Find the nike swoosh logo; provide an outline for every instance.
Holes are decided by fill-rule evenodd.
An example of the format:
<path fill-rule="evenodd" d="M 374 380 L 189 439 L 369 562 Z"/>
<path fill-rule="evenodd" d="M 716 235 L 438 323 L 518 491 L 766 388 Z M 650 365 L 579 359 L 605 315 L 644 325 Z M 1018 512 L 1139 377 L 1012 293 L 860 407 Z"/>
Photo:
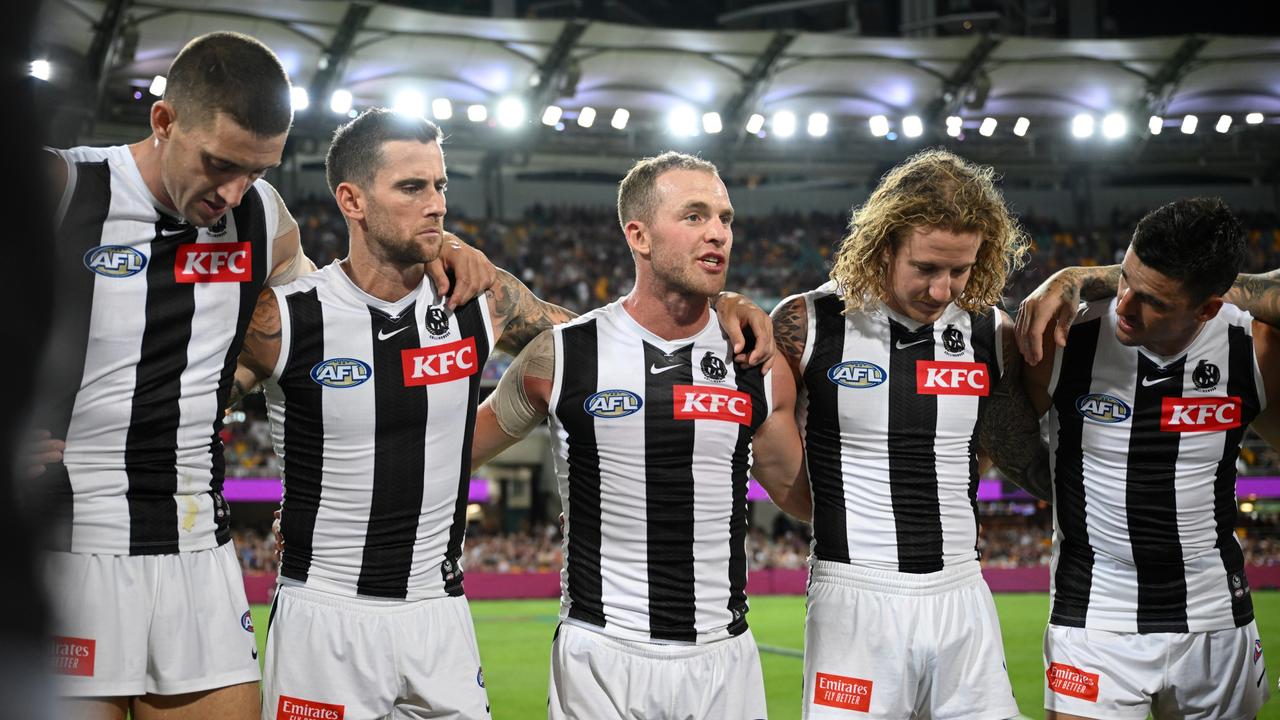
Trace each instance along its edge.
<path fill-rule="evenodd" d="M 1149 387 L 1154 385 L 1168 380 L 1173 379 L 1171 375 L 1167 377 L 1165 377 L 1152 380 L 1144 377 L 1141 382 L 1142 387 Z"/>
<path fill-rule="evenodd" d="M 407 326 L 389 333 L 385 333 L 379 329 L 377 336 L 379 340 L 385 340 L 410 328 Z"/>
<path fill-rule="evenodd" d="M 673 365 L 659 368 L 656 364 L 652 364 L 650 368 L 651 374 L 660 374 L 670 370 L 678 368 L 684 366 L 680 365 Z"/>
<path fill-rule="evenodd" d="M 932 338 L 926 338 L 924 339 L 905 344 L 898 340 L 895 345 L 898 350 L 902 350 L 912 346 L 927 342 L 931 342 Z"/>

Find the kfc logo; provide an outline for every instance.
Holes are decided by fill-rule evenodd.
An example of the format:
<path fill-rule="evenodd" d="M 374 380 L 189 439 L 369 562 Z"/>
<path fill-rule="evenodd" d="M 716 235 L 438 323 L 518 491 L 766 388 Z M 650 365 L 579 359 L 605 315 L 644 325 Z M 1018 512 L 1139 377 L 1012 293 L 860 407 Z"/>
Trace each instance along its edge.
<path fill-rule="evenodd" d="M 868 713 L 872 692 L 873 681 L 818 672 L 816 676 L 813 703 L 820 705 Z"/>
<path fill-rule="evenodd" d="M 281 695 L 278 702 L 276 720 L 343 720 L 345 706 L 337 704 L 329 704 Z"/>
<path fill-rule="evenodd" d="M 236 282 L 246 282 L 252 280 L 252 265 L 249 241 L 236 243 L 191 243 L 179 245 L 175 259 L 175 281 L 179 283 Z"/>
<path fill-rule="evenodd" d="M 750 426 L 752 419 L 752 405 L 750 395 L 740 391 L 717 387 L 686 385 L 673 385 L 674 418 L 687 420 L 704 419 L 721 420 Z"/>
<path fill-rule="evenodd" d="M 1059 663 L 1051 663 L 1046 673 L 1049 689 L 1056 693 L 1073 697 L 1092 702 L 1097 702 L 1099 683 L 1099 674 L 1090 673 L 1075 667 Z"/>
<path fill-rule="evenodd" d="M 408 387 L 435 384 L 452 381 L 473 375 L 479 371 L 477 352 L 474 337 L 469 337 L 458 341 L 424 348 L 402 349 L 402 362 L 405 386 Z"/>
<path fill-rule="evenodd" d="M 945 361 L 922 361 L 917 361 L 916 368 L 917 394 L 926 395 L 954 395 L 987 396 L 990 391 L 988 368 L 985 363 Z"/>
<path fill-rule="evenodd" d="M 1160 429 L 1165 432 L 1204 432 L 1225 430 L 1241 426 L 1241 398 L 1236 396 L 1221 398 L 1194 398 L 1166 397 L 1162 399 Z"/>
<path fill-rule="evenodd" d="M 94 666 L 96 650 L 96 641 L 91 639 L 57 636 L 53 636 L 53 647 L 54 672 L 58 674 L 89 677 L 94 676 Z"/>

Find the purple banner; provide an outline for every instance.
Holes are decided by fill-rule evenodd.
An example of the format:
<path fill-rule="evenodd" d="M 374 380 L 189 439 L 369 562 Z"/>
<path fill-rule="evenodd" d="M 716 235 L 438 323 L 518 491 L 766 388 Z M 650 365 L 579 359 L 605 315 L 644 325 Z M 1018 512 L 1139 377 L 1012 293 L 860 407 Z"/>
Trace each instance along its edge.
<path fill-rule="evenodd" d="M 230 502 L 254 502 L 279 503 L 282 496 L 282 486 L 279 478 L 227 478 L 224 482 L 224 498 Z M 473 477 L 470 481 L 468 502 L 485 504 L 491 500 L 487 479 Z"/>

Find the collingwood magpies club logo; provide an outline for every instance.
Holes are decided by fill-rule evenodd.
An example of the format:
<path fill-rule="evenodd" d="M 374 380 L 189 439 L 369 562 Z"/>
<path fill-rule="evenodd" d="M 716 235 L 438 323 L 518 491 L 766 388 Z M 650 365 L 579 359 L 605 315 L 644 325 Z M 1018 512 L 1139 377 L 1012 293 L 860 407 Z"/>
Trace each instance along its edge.
<path fill-rule="evenodd" d="M 727 375 L 727 368 L 724 362 L 710 351 L 707 351 L 700 363 L 700 368 L 704 376 L 708 379 L 714 381 L 723 381 Z"/>
<path fill-rule="evenodd" d="M 948 325 L 942 334 L 942 338 L 944 351 L 951 355 L 958 355 L 964 352 L 966 347 L 964 339 L 963 333 L 952 325 Z"/>
<path fill-rule="evenodd" d="M 1196 389 L 1204 391 L 1210 390 L 1217 386 L 1220 380 L 1220 371 L 1218 367 L 1204 359 L 1201 359 L 1193 372 L 1192 379 Z"/>
<path fill-rule="evenodd" d="M 425 320 L 425 325 L 428 332 L 432 337 L 442 337 L 448 333 L 449 329 L 449 322 L 447 314 L 441 309 L 437 307 L 429 307 L 426 313 Z"/>
<path fill-rule="evenodd" d="M 213 225 L 208 228 L 207 234 L 212 237 L 217 237 L 225 234 L 227 230 L 227 215 L 224 215 L 216 221 Z"/>

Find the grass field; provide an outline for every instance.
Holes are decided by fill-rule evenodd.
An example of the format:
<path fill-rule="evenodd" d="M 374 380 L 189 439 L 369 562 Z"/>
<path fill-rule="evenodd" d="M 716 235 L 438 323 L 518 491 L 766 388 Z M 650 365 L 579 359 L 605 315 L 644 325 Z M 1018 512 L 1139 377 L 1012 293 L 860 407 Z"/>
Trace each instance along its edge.
<path fill-rule="evenodd" d="M 499 720 L 524 720 L 545 717 L 549 649 L 557 618 L 558 602 L 545 600 L 471 602 L 493 716 Z M 799 717 L 801 682 L 804 598 L 793 596 L 766 596 L 751 598 L 750 624 L 760 650 L 771 720 L 790 720 Z M 1048 608 L 1047 594 L 1006 594 L 995 596 L 1005 641 L 1006 656 L 1013 688 L 1023 715 L 1033 718 L 1042 718 L 1043 676 L 1041 641 Z M 1268 647 L 1280 648 L 1280 592 L 1255 592 L 1254 601 L 1261 634 Z M 261 648 L 267 625 L 267 606 L 254 606 L 254 622 Z M 1258 718 L 1280 720 L 1280 698 L 1269 703 Z M 1270 682 L 1274 682 L 1279 660 L 1273 660 Z"/>

